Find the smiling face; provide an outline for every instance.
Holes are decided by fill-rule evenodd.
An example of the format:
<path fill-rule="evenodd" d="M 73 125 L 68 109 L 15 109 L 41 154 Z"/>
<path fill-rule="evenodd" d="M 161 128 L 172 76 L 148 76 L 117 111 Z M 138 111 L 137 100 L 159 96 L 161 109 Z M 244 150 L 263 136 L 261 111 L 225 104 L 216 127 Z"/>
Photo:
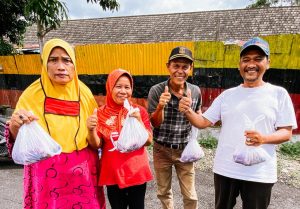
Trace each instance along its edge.
<path fill-rule="evenodd" d="M 189 59 L 183 58 L 172 59 L 168 64 L 167 62 L 167 67 L 169 71 L 170 75 L 170 84 L 176 86 L 183 86 L 188 77 L 188 76 L 191 71 L 192 67 L 192 63 Z"/>
<path fill-rule="evenodd" d="M 123 105 L 125 99 L 129 99 L 132 95 L 132 89 L 131 85 L 130 80 L 126 75 L 122 75 L 117 81 L 115 85 L 112 90 L 112 98 L 116 104 L 117 103 L 119 105 Z"/>
<path fill-rule="evenodd" d="M 269 67 L 270 62 L 268 58 L 261 50 L 253 48 L 243 54 L 240 59 L 239 65 L 239 69 L 240 73 L 243 78 L 245 87 L 256 87 L 261 85 L 265 82 L 263 80 L 263 76 L 266 71 Z"/>
<path fill-rule="evenodd" d="M 60 85 L 64 85 L 71 81 L 74 77 L 75 73 L 75 68 L 73 63 L 70 57 L 64 49 L 60 47 L 55 47 L 51 52 L 48 58 L 47 67 L 47 72 L 50 79 L 54 84 Z"/>

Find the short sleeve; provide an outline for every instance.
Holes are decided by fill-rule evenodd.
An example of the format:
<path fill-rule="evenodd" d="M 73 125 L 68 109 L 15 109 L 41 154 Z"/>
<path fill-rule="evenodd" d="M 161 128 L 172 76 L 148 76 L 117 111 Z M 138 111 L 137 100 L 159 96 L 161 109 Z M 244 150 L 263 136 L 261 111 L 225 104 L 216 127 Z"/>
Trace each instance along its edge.
<path fill-rule="evenodd" d="M 203 117 L 204 117 L 212 123 L 214 124 L 219 121 L 221 120 L 221 107 L 223 95 L 224 94 L 220 94 L 213 102 L 211 106 L 203 113 Z"/>
<path fill-rule="evenodd" d="M 159 96 L 160 96 L 156 90 L 155 90 L 156 88 L 155 87 L 151 87 L 149 92 L 147 102 L 148 100 L 148 111 L 150 114 L 154 112 L 155 112 L 157 106 L 159 101 Z"/>
<path fill-rule="evenodd" d="M 297 128 L 297 124 L 296 119 L 294 107 L 290 97 L 288 93 L 285 89 L 282 89 L 279 96 L 278 95 L 279 105 L 277 115 L 277 119 L 275 125 L 276 128 L 281 127 L 292 126 L 293 130 Z"/>
<path fill-rule="evenodd" d="M 145 126 L 148 131 L 152 132 L 151 126 L 150 123 L 149 115 L 145 108 L 140 106 L 139 106 L 141 117 L 143 122 Z"/>

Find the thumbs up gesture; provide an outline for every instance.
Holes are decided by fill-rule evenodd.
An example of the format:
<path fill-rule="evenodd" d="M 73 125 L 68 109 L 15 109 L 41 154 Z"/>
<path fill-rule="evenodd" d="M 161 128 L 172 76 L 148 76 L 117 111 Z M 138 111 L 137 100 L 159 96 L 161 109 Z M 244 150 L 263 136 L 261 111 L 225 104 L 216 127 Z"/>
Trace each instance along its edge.
<path fill-rule="evenodd" d="M 182 97 L 180 101 L 179 102 L 179 111 L 185 113 L 190 110 L 192 104 L 192 100 L 191 91 L 190 89 L 187 89 L 187 95 Z"/>
<path fill-rule="evenodd" d="M 165 86 L 164 92 L 162 93 L 159 99 L 159 104 L 162 108 L 163 107 L 169 102 L 171 98 L 171 94 L 170 94 L 168 86 Z"/>
<path fill-rule="evenodd" d="M 89 131 L 95 131 L 98 123 L 97 110 L 97 108 L 95 108 L 92 115 L 89 116 L 87 120 L 87 127 Z"/>

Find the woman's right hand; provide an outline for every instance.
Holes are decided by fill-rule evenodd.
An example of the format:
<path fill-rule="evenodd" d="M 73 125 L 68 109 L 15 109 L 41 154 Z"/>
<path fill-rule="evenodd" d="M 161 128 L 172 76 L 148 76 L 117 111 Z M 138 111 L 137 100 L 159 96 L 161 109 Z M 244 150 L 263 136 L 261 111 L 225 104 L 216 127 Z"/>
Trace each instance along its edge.
<path fill-rule="evenodd" d="M 89 116 L 87 120 L 87 127 L 89 131 L 93 131 L 96 130 L 97 124 L 98 124 L 97 109 L 95 109 L 92 115 Z"/>
<path fill-rule="evenodd" d="M 97 112 L 97 108 L 95 108 L 93 114 L 88 117 L 87 120 L 87 125 L 88 131 L 87 140 L 90 146 L 96 149 L 100 148 L 102 146 L 102 142 L 101 138 L 97 135 L 97 127 L 98 121 Z"/>
<path fill-rule="evenodd" d="M 38 117 L 34 116 L 32 112 L 24 110 L 18 110 L 12 114 L 11 118 L 9 121 L 9 129 L 13 137 L 16 138 L 16 137 L 21 126 L 26 123 L 27 124 L 33 121 L 34 120 L 38 120 Z"/>

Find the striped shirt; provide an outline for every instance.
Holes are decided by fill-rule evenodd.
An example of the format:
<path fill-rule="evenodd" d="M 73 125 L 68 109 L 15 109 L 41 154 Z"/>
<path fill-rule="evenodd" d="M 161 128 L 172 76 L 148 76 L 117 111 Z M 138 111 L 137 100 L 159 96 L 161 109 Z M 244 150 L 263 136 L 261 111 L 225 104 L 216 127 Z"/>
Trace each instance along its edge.
<path fill-rule="evenodd" d="M 154 127 L 153 131 L 153 135 L 154 141 L 162 142 L 172 144 L 186 143 L 188 140 L 187 138 L 191 130 L 191 125 L 183 113 L 179 112 L 178 107 L 180 101 L 170 90 L 171 94 L 171 99 L 164 108 L 164 120 L 159 127 Z M 166 85 L 168 85 L 169 80 L 168 80 L 155 85 L 150 89 L 148 96 L 148 111 L 151 115 L 151 113 L 155 112 L 157 106 L 159 102 L 159 98 L 164 91 Z M 198 86 L 185 82 L 185 94 L 188 87 L 191 91 L 192 99 L 192 104 L 191 108 L 195 111 L 199 110 L 201 106 L 201 94 L 200 89 Z"/>

